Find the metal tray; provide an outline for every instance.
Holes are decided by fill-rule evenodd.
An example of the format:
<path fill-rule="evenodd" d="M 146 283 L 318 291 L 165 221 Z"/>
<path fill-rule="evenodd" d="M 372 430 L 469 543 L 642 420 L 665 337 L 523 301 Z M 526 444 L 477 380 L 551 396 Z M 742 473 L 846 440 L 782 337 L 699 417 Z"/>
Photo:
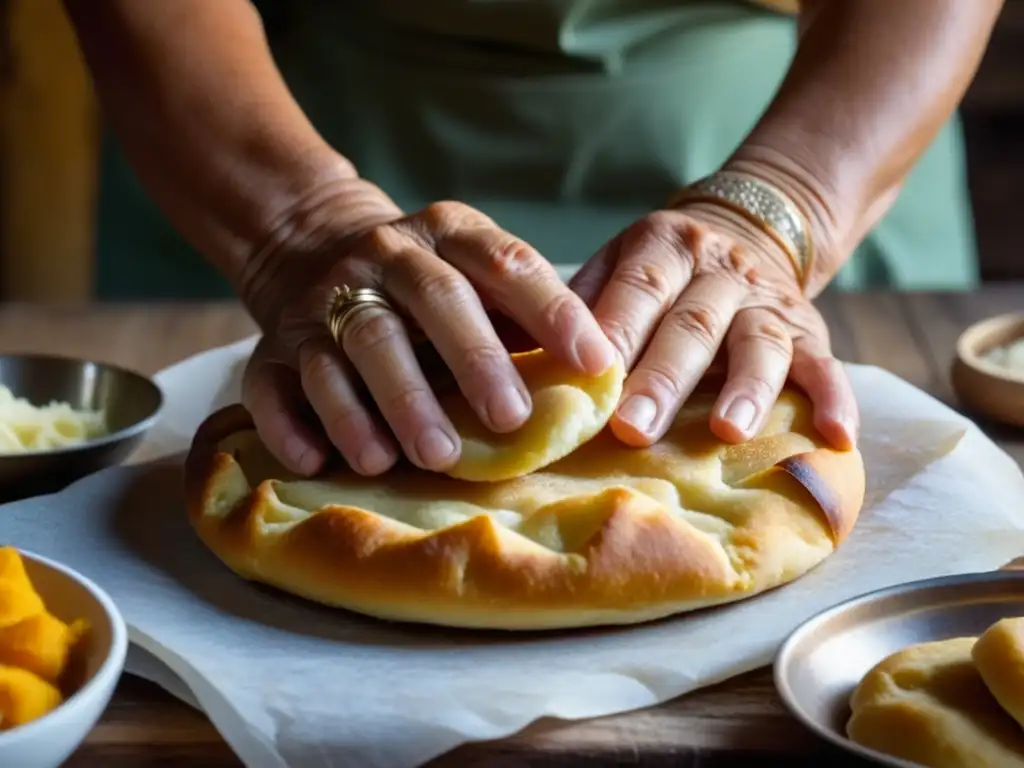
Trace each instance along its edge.
<path fill-rule="evenodd" d="M 999 619 L 1024 615 L 1024 558 L 1018 558 L 997 571 L 916 581 L 880 590 L 843 602 L 814 616 L 793 631 L 780 648 L 774 663 L 774 683 L 787 709 L 812 732 L 844 750 L 877 763 L 900 768 L 920 768 L 915 764 L 885 755 L 853 743 L 845 736 L 845 725 L 849 717 L 848 698 L 865 673 L 887 656 L 916 643 L 979 635 Z"/>

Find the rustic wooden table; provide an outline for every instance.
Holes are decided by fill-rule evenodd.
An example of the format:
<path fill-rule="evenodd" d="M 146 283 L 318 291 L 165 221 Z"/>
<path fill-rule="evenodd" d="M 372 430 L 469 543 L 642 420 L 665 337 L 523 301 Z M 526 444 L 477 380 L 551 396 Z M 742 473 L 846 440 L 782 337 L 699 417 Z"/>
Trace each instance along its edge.
<path fill-rule="evenodd" d="M 562 765 L 566 764 L 708 766 L 785 765 L 789 767 L 856 764 L 815 739 L 785 712 L 773 688 L 768 670 L 763 670 L 648 710 L 578 723 L 541 722 L 502 742 L 463 747 L 434 762 L 436 766 Z M 110 361 L 151 373 L 186 356 L 251 334 L 255 328 L 239 308 L 231 305 L 158 305 L 46 308 L 13 305 L 0 307 L 0 350 L 72 354 Z M 989 315 L 1024 308 L 1024 284 L 991 287 L 977 293 L 949 295 L 846 294 L 825 296 L 820 303 L 832 330 L 835 350 L 842 359 L 881 366 L 947 402 L 954 403 L 947 376 L 957 335 L 968 323 Z M 126 675 L 105 717 L 68 764 L 72 768 L 187 764 L 193 768 L 240 765 L 206 718 L 150 684 Z M 1024 433 L 985 425 L 991 435 L 1024 464 Z"/>

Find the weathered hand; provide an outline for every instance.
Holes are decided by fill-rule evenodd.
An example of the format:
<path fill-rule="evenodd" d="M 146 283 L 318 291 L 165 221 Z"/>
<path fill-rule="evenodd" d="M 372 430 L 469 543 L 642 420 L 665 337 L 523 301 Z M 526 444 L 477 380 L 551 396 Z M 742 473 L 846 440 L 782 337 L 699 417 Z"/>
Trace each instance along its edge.
<path fill-rule="evenodd" d="M 813 401 L 816 427 L 836 448 L 845 449 L 856 443 L 859 421 L 857 405 L 842 365 L 832 354 L 826 324 L 810 300 L 803 296 L 794 269 L 784 251 L 769 237 L 738 215 L 707 203 L 695 203 L 677 209 L 654 212 L 615 237 L 577 273 L 570 285 L 592 306 L 597 320 L 624 357 L 630 373 L 611 430 L 629 445 L 646 446 L 660 439 L 678 410 L 720 353 L 727 369 L 727 379 L 712 413 L 711 430 L 721 439 L 738 443 L 753 436 L 762 426 L 788 377 L 801 387 Z"/>
<path fill-rule="evenodd" d="M 615 351 L 581 298 L 561 282 L 555 270 L 539 253 L 476 210 L 460 203 L 442 202 L 405 216 L 381 192 L 357 179 L 327 194 L 325 200 L 289 217 L 267 249 L 253 258 L 242 295 L 265 333 L 246 371 L 242 397 L 268 449 L 291 470 L 308 475 L 322 467 L 332 444 L 357 472 L 374 476 L 392 467 L 401 450 L 416 466 L 437 471 L 452 466 L 460 455 L 459 437 L 438 402 L 414 348 L 409 331 L 423 332 L 484 424 L 497 433 L 521 427 L 531 412 L 530 397 L 486 311 L 495 308 L 523 328 L 538 344 L 585 373 L 599 374 L 612 364 Z M 341 285 L 383 291 L 393 308 L 361 308 L 345 325 L 338 349 L 325 324 L 333 289 Z"/>

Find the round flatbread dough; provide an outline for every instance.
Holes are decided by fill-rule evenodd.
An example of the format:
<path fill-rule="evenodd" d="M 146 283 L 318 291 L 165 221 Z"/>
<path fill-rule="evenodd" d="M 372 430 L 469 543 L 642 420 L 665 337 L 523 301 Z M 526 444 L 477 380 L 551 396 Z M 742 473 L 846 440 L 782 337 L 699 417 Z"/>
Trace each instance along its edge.
<path fill-rule="evenodd" d="M 624 364 L 618 355 L 611 367 L 599 376 L 587 377 L 559 362 L 543 349 L 511 356 L 532 397 L 532 411 L 527 423 L 512 433 L 498 434 L 485 427 L 462 395 L 456 391 L 442 397 L 440 403 L 460 435 L 462 446 L 460 459 L 446 474 L 463 480 L 491 482 L 510 479 L 528 474 L 566 456 L 599 433 L 611 417 L 621 395 L 624 378 Z"/>
<path fill-rule="evenodd" d="M 1015 720 L 1004 711 L 986 686 L 972 659 L 976 638 L 966 637 L 911 646 L 886 658 L 865 676 L 851 697 L 852 716 L 847 727 L 848 736 L 855 742 L 883 753 L 934 768 L 1013 768 L 1024 765 L 1024 732 Z"/>
<path fill-rule="evenodd" d="M 731 446 L 713 437 L 708 425 L 715 391 L 695 393 L 661 442 L 648 449 L 630 449 L 605 431 L 561 460 L 533 473 L 501 482 L 468 482 L 402 464 L 378 478 L 365 478 L 338 466 L 311 480 L 290 476 L 262 446 L 247 412 L 238 405 L 213 414 L 198 430 L 186 463 L 186 489 L 190 522 L 208 547 L 237 574 L 322 603 L 381 618 L 452 626 L 507 629 L 547 629 L 638 622 L 746 598 L 799 577 L 827 557 L 851 530 L 862 504 L 865 478 L 860 453 L 831 451 L 814 428 L 810 404 L 802 394 L 785 391 L 757 439 Z"/>
<path fill-rule="evenodd" d="M 1006 712 L 1014 718 L 1020 725 L 1024 726 L 1024 618 L 1017 617 L 1004 619 L 994 624 L 981 635 L 972 651 L 973 661 L 988 689 Z"/>

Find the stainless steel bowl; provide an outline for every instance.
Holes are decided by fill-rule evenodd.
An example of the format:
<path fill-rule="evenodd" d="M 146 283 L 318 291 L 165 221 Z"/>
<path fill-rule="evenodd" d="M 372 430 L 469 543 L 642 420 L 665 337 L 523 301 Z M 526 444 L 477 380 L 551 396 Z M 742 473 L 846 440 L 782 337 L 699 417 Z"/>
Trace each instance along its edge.
<path fill-rule="evenodd" d="M 81 477 L 122 461 L 135 449 L 158 418 L 163 406 L 163 396 L 158 386 L 145 376 L 113 365 L 70 358 L 31 354 L 0 354 L 0 383 L 35 405 L 43 405 L 52 401 L 63 401 L 78 409 L 103 409 L 106 417 L 109 433 L 75 447 L 15 454 L 0 454 L 0 502 L 56 491 Z"/>
<path fill-rule="evenodd" d="M 854 598 L 815 615 L 791 633 L 778 652 L 774 665 L 775 686 L 788 710 L 814 733 L 844 750 L 880 764 L 901 768 L 914 768 L 913 764 L 857 745 L 846 737 L 845 726 L 850 714 L 848 698 L 862 677 L 876 664 L 893 653 L 914 644 L 982 634 L 990 625 L 1003 618 L 1024 615 L 1024 575 L 1018 560 L 1003 569 L 988 573 L 959 575 L 907 583 Z"/>

